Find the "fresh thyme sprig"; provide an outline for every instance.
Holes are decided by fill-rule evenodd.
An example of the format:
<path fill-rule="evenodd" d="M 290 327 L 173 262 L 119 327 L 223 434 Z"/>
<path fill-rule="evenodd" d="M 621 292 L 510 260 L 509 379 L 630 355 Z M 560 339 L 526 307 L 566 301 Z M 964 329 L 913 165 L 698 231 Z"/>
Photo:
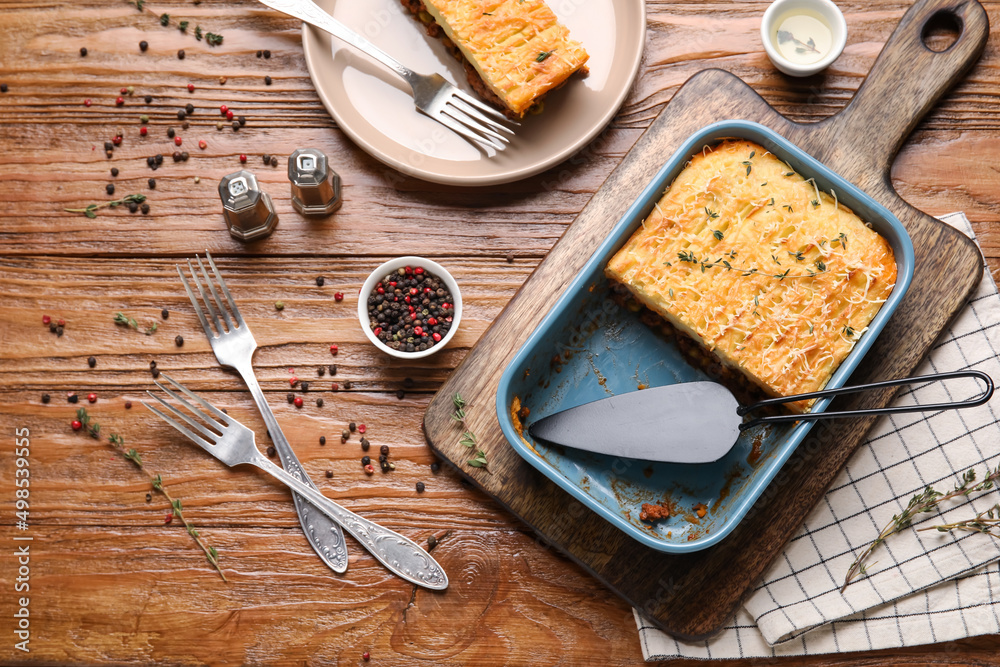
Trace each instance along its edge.
<path fill-rule="evenodd" d="M 953 490 L 947 493 L 940 492 L 927 485 L 921 492 L 913 496 L 901 514 L 893 516 L 891 520 L 850 566 L 841 589 L 841 593 L 858 574 L 867 574 L 866 562 L 872 553 L 890 536 L 911 526 L 918 514 L 934 512 L 946 501 L 959 496 L 966 497 L 972 494 L 992 489 L 1000 478 L 1000 464 L 996 470 L 987 469 L 985 478 L 976 484 L 977 475 L 974 469 L 967 470 L 955 485 Z M 949 524 L 944 524 L 916 530 L 936 530 L 943 532 L 954 530 L 970 530 L 978 532 L 989 533 L 1000 519 L 1000 504 L 978 514 L 974 518 Z"/>
<path fill-rule="evenodd" d="M 119 312 L 114 315 L 114 323 L 120 325 L 126 325 L 138 331 L 140 330 L 138 322 L 133 318 L 128 318 L 123 313 Z M 155 321 L 152 326 L 142 331 L 146 335 L 151 335 L 156 332 L 158 325 Z"/>
<path fill-rule="evenodd" d="M 121 198 L 98 204 L 91 204 L 83 208 L 64 208 L 64 211 L 82 213 L 87 217 L 92 219 L 97 217 L 96 211 L 101 208 L 108 207 L 113 208 L 122 205 L 126 205 L 132 202 L 140 204 L 146 200 L 146 196 L 142 194 L 131 194 Z"/>
<path fill-rule="evenodd" d="M 131 5 L 135 6 L 138 11 L 144 11 L 148 12 L 157 18 L 160 25 L 165 27 L 169 26 L 171 22 L 171 16 L 167 13 L 158 14 L 152 9 L 145 7 L 145 0 L 125 0 Z M 210 32 L 204 33 L 200 26 L 196 25 L 193 33 L 196 39 L 200 41 L 204 38 L 207 44 L 211 46 L 217 46 L 222 44 L 223 40 L 223 35 Z M 187 34 L 187 28 L 191 22 L 185 20 L 177 22 L 177 27 L 180 32 Z"/>
<path fill-rule="evenodd" d="M 790 275 L 791 268 L 786 269 L 783 273 L 775 274 L 763 272 L 756 268 L 744 269 L 733 266 L 729 260 L 736 258 L 736 251 L 731 251 L 718 259 L 711 261 L 699 258 L 691 251 L 681 251 L 677 253 L 679 261 L 698 265 L 703 273 L 709 268 L 722 268 L 728 271 L 739 271 L 745 277 L 756 275 L 782 280 L 786 278 L 810 278 L 827 272 L 826 265 L 821 262 L 817 262 L 817 272 L 806 267 L 807 275 Z M 798 260 L 802 253 L 789 253 Z M 772 255 L 775 262 L 780 265 L 780 261 Z M 668 266 L 673 266 L 669 261 L 663 263 Z"/>
<path fill-rule="evenodd" d="M 453 397 L 453 404 L 455 409 L 451 416 L 452 420 L 462 426 L 464 430 L 461 436 L 460 444 L 474 451 L 473 457 L 467 461 L 470 466 L 480 468 L 484 468 L 488 473 L 492 474 L 488 467 L 488 463 L 485 452 L 479 447 L 477 437 L 471 430 L 466 421 L 467 416 L 466 413 L 467 402 L 457 393 Z"/>
<path fill-rule="evenodd" d="M 124 439 L 119 434 L 110 434 L 109 439 L 110 446 L 130 461 L 149 478 L 153 489 L 165 497 L 171 505 L 173 515 L 182 522 L 187 532 L 195 541 L 205 554 L 209 562 L 219 574 L 223 581 L 228 581 L 219 565 L 219 555 L 215 548 L 205 543 L 199 532 L 184 516 L 181 500 L 173 498 L 163 486 L 161 474 L 154 474 L 148 471 L 143 463 L 140 453 L 135 448 L 125 449 Z M 96 439 L 100 432 L 100 425 L 92 420 L 86 409 L 81 407 L 77 411 L 77 418 L 87 429 L 89 434 Z"/>
<path fill-rule="evenodd" d="M 794 36 L 790 31 L 781 30 L 777 32 L 777 36 L 779 43 L 783 43 L 791 41 L 795 46 L 796 52 L 802 54 L 811 52 L 814 53 L 820 53 L 819 49 L 817 48 L 814 40 L 810 37 L 807 42 L 803 42 L 796 38 Z"/>

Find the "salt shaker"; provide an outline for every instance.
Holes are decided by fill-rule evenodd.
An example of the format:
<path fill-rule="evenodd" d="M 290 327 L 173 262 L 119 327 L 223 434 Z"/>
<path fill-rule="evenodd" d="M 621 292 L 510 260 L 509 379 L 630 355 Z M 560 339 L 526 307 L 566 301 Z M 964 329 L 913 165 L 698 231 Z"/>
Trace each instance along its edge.
<path fill-rule="evenodd" d="M 338 174 L 330 168 L 327 156 L 320 150 L 313 148 L 301 148 L 293 152 L 288 159 L 288 177 L 291 183 L 292 206 L 303 215 L 330 215 L 342 205 L 341 188 L 341 180 Z"/>
<path fill-rule="evenodd" d="M 219 192 L 223 204 L 225 221 L 232 236 L 243 241 L 251 241 L 266 237 L 273 231 L 279 220 L 270 197 L 259 188 L 256 178 L 252 172 L 243 170 L 226 175 L 219 183 Z"/>

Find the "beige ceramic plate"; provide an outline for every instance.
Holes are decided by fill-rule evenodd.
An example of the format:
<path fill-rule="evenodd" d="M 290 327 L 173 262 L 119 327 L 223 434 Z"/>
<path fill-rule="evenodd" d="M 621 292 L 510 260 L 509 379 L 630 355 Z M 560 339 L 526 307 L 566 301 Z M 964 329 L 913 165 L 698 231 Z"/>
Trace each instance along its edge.
<path fill-rule="evenodd" d="M 534 175 L 566 159 L 596 136 L 614 116 L 624 100 L 637 73 L 645 40 L 645 0 L 549 0 L 549 5 L 590 54 L 590 74 L 587 78 L 572 77 L 564 87 L 547 96 L 544 113 L 526 117 L 507 150 L 491 158 L 446 128 L 416 111 L 407 85 L 381 65 L 324 32 L 305 24 L 303 28 L 303 46 L 310 75 L 324 104 L 339 125 L 359 146 L 382 162 L 409 175 L 439 183 L 470 186 L 506 183 Z M 437 39 L 428 37 L 420 24 L 407 13 L 398 0 L 316 0 L 326 11 L 414 70 L 423 73 L 438 72 L 469 92 L 462 66 Z"/>

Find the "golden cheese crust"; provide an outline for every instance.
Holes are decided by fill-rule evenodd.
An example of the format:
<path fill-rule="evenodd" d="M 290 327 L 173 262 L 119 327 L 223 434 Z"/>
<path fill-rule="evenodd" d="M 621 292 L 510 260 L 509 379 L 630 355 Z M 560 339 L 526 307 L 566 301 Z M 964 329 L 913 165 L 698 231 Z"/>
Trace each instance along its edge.
<path fill-rule="evenodd" d="M 514 114 L 520 117 L 546 92 L 559 86 L 576 71 L 585 71 L 589 56 L 581 44 L 569 38 L 569 31 L 542 0 L 423 0 L 426 10 L 444 30 L 447 35 L 479 73 L 485 83 Z"/>
<path fill-rule="evenodd" d="M 832 195 L 821 191 L 759 145 L 743 140 L 728 140 L 695 156 L 677 177 L 646 220 L 607 265 L 605 275 L 627 287 L 636 298 L 710 351 L 726 366 L 740 372 L 769 395 L 784 396 L 822 389 L 865 331 L 896 283 L 896 265 L 890 245 Z M 812 402 L 801 401 L 788 405 L 794 411 L 805 412 Z"/>

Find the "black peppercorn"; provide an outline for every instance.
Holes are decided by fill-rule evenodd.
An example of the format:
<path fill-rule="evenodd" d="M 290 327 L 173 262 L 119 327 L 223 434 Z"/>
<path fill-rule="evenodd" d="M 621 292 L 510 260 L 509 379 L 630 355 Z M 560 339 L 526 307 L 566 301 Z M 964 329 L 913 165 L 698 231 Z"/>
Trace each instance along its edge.
<path fill-rule="evenodd" d="M 105 141 L 104 146 L 105 150 L 108 151 L 113 151 L 114 147 L 114 144 L 110 141 Z"/>
<path fill-rule="evenodd" d="M 179 49 L 177 53 L 177 58 L 183 60 L 185 57 L 185 52 L 183 49 Z"/>
<path fill-rule="evenodd" d="M 69 403 L 74 404 L 78 403 L 78 396 L 75 394 L 70 394 L 67 399 Z"/>
<path fill-rule="evenodd" d="M 413 387 L 415 383 L 413 379 L 408 377 L 403 379 L 403 386 L 406 388 L 411 388 Z"/>
<path fill-rule="evenodd" d="M 81 47 L 80 49 L 80 53 L 81 57 L 86 57 L 88 53 L 88 51 L 86 47 Z"/>
<path fill-rule="evenodd" d="M 165 320 L 169 318 L 169 313 L 168 309 L 164 308 L 161 311 L 161 318 Z"/>
<path fill-rule="evenodd" d="M 181 153 L 181 160 L 184 161 L 188 161 L 188 160 L 190 156 L 188 152 L 184 151 L 182 152 Z"/>
<path fill-rule="evenodd" d="M 326 368 L 321 366 L 317 369 L 317 373 L 319 377 L 321 377 L 325 376 L 326 370 Z"/>
<path fill-rule="evenodd" d="M 331 364 L 328 368 L 330 375 L 333 376 L 337 374 L 337 367 L 335 364 Z"/>
<path fill-rule="evenodd" d="M 382 445 L 380 448 L 380 454 L 383 455 L 387 456 L 388 455 L 390 450 L 389 449 L 388 445 Z"/>
<path fill-rule="evenodd" d="M 148 95 L 147 94 L 144 98 L 145 103 L 148 104 L 152 103 L 153 99 L 152 96 Z"/>
<path fill-rule="evenodd" d="M 119 170 L 117 167 L 113 167 L 110 171 L 112 176 L 115 177 L 119 174 Z"/>
<path fill-rule="evenodd" d="M 183 346 L 184 342 L 183 336 L 179 335 L 178 334 L 175 338 L 175 344 L 178 348 L 179 347 Z"/>
<path fill-rule="evenodd" d="M 94 368 L 95 367 L 97 362 L 95 357 L 94 356 L 90 356 L 87 361 L 90 368 Z"/>
<path fill-rule="evenodd" d="M 245 116 L 239 116 L 237 120 L 239 125 L 242 127 L 246 124 L 246 121 Z"/>
<path fill-rule="evenodd" d="M 151 360 L 149 364 L 149 367 L 151 370 L 157 368 L 157 363 L 155 360 Z"/>
<path fill-rule="evenodd" d="M 429 536 L 427 541 L 428 545 L 428 550 L 432 549 L 436 546 L 438 542 L 437 538 L 433 535 Z"/>
<path fill-rule="evenodd" d="M 159 369 L 155 369 L 155 368 L 151 371 L 153 379 L 154 378 L 158 378 L 160 374 L 160 373 Z"/>
<path fill-rule="evenodd" d="M 41 398 L 42 403 L 47 404 L 50 402 L 51 398 L 49 394 L 43 394 Z"/>
<path fill-rule="evenodd" d="M 348 430 L 343 430 L 341 436 L 344 440 L 349 439 L 350 435 L 350 434 Z"/>
<path fill-rule="evenodd" d="M 168 138 L 174 138 L 175 134 L 176 134 L 174 128 L 170 127 L 169 129 L 168 127 L 167 134 Z"/>
<path fill-rule="evenodd" d="M 141 51 L 144 52 L 148 49 L 148 44 L 149 43 L 144 40 L 139 42 L 139 46 Z"/>
<path fill-rule="evenodd" d="M 318 398 L 316 401 L 317 408 L 318 407 L 323 407 L 324 403 L 324 399 L 322 398 Z"/>
<path fill-rule="evenodd" d="M 425 489 L 425 484 L 422 482 L 417 482 L 416 485 L 416 491 L 419 493 L 423 493 Z"/>
<path fill-rule="evenodd" d="M 192 103 L 187 103 L 185 107 L 185 110 L 188 115 L 190 115 L 194 113 L 195 108 Z"/>
<path fill-rule="evenodd" d="M 176 151 L 172 154 L 172 158 L 174 162 L 180 162 L 182 158 L 180 151 Z"/>
<path fill-rule="evenodd" d="M 368 451 L 370 446 L 370 441 L 369 441 L 364 437 L 362 437 L 360 441 L 361 446 L 363 451 Z"/>
<path fill-rule="evenodd" d="M 240 129 L 240 125 L 238 121 L 234 120 L 232 123 L 232 127 L 233 131 L 237 131 Z"/>
<path fill-rule="evenodd" d="M 150 208 L 148 204 L 147 203 L 143 203 L 140 208 L 143 215 L 144 214 L 145 215 L 149 213 Z"/>
<path fill-rule="evenodd" d="M 436 474 L 440 469 L 440 463 L 436 462 L 435 462 L 430 465 L 431 472 Z"/>
<path fill-rule="evenodd" d="M 323 276 L 319 276 L 315 279 L 316 285 L 321 287 L 324 286 L 325 282 L 325 278 Z M 269 161 L 269 158 L 264 161 L 266 162 Z"/>
<path fill-rule="evenodd" d="M 292 392 L 288 392 L 286 395 L 286 399 L 289 404 L 293 403 L 294 401 L 295 396 Z"/>
<path fill-rule="evenodd" d="M 265 76 L 265 78 L 264 80 L 266 85 L 270 86 L 272 84 L 272 80 L 270 76 Z"/>
<path fill-rule="evenodd" d="M 256 53 L 256 57 L 259 58 L 261 58 L 263 52 L 260 50 L 259 49 Z"/>
<path fill-rule="evenodd" d="M 151 178 L 149 178 L 147 182 L 148 184 L 149 189 L 155 189 L 156 185 L 156 183 L 155 179 Z"/>
<path fill-rule="evenodd" d="M 326 440 L 325 436 L 320 436 L 319 440 L 319 444 L 322 446 L 326 444 Z"/>
<path fill-rule="evenodd" d="M 396 398 L 402 400 L 405 396 L 405 391 L 402 389 L 398 389 L 396 392 Z"/>
<path fill-rule="evenodd" d="M 270 165 L 275 168 L 278 164 L 278 158 L 274 156 L 271 156 Z"/>
<path fill-rule="evenodd" d="M 154 159 L 156 164 L 159 165 L 163 163 L 164 158 L 162 154 L 155 154 Z"/>
<path fill-rule="evenodd" d="M 370 465 L 371 461 L 370 457 L 366 455 L 362 457 L 361 462 L 362 466 Z"/>
<path fill-rule="evenodd" d="M 262 157 L 264 165 L 268 165 L 270 161 L 270 155 L 265 153 Z"/>
<path fill-rule="evenodd" d="M 352 387 L 352 382 L 348 380 L 344 382 L 344 386 L 345 390 L 350 390 Z"/>
<path fill-rule="evenodd" d="M 186 130 L 190 127 L 190 123 L 189 122 L 185 120 L 181 125 L 182 129 Z"/>
<path fill-rule="evenodd" d="M 508 264 L 512 264 L 514 260 L 514 256 L 513 252 L 508 252 L 506 256 L 506 261 Z"/>
<path fill-rule="evenodd" d="M 327 470 L 325 473 L 326 478 L 328 478 L 329 479 L 333 477 L 333 471 L 331 470 Z"/>
<path fill-rule="evenodd" d="M 274 446 L 272 445 L 268 447 L 266 451 L 267 455 L 267 456 L 272 458 L 276 455 L 276 451 Z"/>
<path fill-rule="evenodd" d="M 8 84 L 4 83 L 0 85 L 0 93 L 6 93 L 8 90 Z"/>
<path fill-rule="evenodd" d="M 115 191 L 115 185 L 110 183 L 106 185 L 106 191 L 108 195 L 113 195 Z"/>
<path fill-rule="evenodd" d="M 130 212 L 130 213 L 134 213 L 138 211 L 139 207 L 139 206 L 136 202 L 132 201 L 131 200 L 128 204 L 128 208 Z"/>
<path fill-rule="evenodd" d="M 351 432 L 355 432 L 357 428 L 357 426 L 355 422 L 350 422 L 349 425 L 349 429 Z"/>
<path fill-rule="evenodd" d="M 186 111 L 183 109 L 179 109 L 176 114 L 178 119 L 183 121 L 186 117 Z"/>
<path fill-rule="evenodd" d="M 300 387 L 303 392 L 308 392 L 309 390 L 309 383 L 307 382 L 301 382 Z"/>

